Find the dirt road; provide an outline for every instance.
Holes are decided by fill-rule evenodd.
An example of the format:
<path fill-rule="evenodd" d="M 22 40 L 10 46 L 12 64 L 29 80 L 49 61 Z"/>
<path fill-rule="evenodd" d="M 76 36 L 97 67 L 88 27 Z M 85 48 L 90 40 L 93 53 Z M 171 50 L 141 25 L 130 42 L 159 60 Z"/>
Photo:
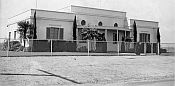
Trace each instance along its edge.
<path fill-rule="evenodd" d="M 100 86 L 105 85 L 110 86 L 114 84 L 118 86 L 126 86 L 128 83 L 128 86 L 136 86 L 131 84 L 133 83 L 144 82 L 153 82 L 163 80 L 173 80 L 174 78 L 175 70 L 175 57 L 165 56 L 111 56 L 63 56 L 49 57 L 45 57 L 41 56 L 43 57 L 0 57 L 0 86 L 47 86 L 70 85 L 75 85 L 80 86 L 84 85 L 91 86 Z M 147 86 L 149 85 L 137 84 L 135 85 L 140 86 Z"/>

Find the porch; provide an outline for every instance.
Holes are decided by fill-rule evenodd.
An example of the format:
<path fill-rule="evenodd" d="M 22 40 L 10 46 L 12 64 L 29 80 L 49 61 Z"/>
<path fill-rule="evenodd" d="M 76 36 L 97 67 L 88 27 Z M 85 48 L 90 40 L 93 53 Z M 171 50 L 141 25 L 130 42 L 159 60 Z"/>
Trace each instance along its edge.
<path fill-rule="evenodd" d="M 84 28 L 85 29 L 93 29 L 97 30 L 97 32 L 105 35 L 105 41 L 103 41 L 104 46 L 107 46 L 106 47 L 106 52 L 115 52 L 120 51 L 120 52 L 128 50 L 131 48 L 134 48 L 133 45 L 128 44 L 127 47 L 126 46 L 123 50 L 122 46 L 122 42 L 131 42 L 127 40 L 129 39 L 130 41 L 131 35 L 131 30 L 129 28 L 117 27 L 108 27 L 100 26 L 96 27 L 98 26 L 93 27 L 79 26 L 78 25 L 77 34 L 77 40 L 83 40 L 82 33 Z M 100 43 L 98 42 L 92 42 L 95 44 L 91 44 L 91 41 L 90 43 L 90 47 L 92 45 L 95 45 L 91 47 L 90 48 L 90 51 L 92 51 L 94 47 L 96 47 L 96 44 L 94 43 Z M 87 45 L 85 45 L 85 43 L 78 42 L 79 47 L 85 46 L 87 47 Z M 103 47 L 103 46 L 99 46 L 99 47 Z M 106 44 L 106 45 L 104 44 L 105 42 Z"/>

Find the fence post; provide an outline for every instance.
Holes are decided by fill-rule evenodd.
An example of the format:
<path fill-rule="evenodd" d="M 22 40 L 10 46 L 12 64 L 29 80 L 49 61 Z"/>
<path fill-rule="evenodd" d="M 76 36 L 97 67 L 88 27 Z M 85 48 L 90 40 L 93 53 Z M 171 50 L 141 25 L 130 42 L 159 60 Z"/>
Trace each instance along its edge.
<path fill-rule="evenodd" d="M 160 50 L 159 49 L 160 49 L 159 42 L 157 44 L 158 48 L 158 56 L 160 54 Z"/>
<path fill-rule="evenodd" d="M 89 44 L 89 40 L 87 40 L 88 44 L 88 57 L 89 55 L 90 48 L 89 50 L 90 47 Z"/>
<path fill-rule="evenodd" d="M 151 54 L 153 54 L 153 43 L 151 43 Z"/>
<path fill-rule="evenodd" d="M 30 40 L 30 45 L 28 46 L 31 46 L 31 54 L 32 56 L 33 48 L 33 41 L 35 40 L 31 39 Z"/>
<path fill-rule="evenodd" d="M 52 38 L 51 40 L 51 57 L 52 55 Z"/>
<path fill-rule="evenodd" d="M 144 53 L 146 56 L 146 50 L 147 46 L 146 48 L 146 42 L 144 42 Z"/>
<path fill-rule="evenodd" d="M 7 58 L 9 56 L 9 52 L 10 46 L 9 40 L 7 40 Z"/>
<path fill-rule="evenodd" d="M 120 51 L 119 43 L 121 42 L 117 42 L 118 47 L 117 52 L 118 50 L 118 57 L 119 55 L 119 49 Z"/>

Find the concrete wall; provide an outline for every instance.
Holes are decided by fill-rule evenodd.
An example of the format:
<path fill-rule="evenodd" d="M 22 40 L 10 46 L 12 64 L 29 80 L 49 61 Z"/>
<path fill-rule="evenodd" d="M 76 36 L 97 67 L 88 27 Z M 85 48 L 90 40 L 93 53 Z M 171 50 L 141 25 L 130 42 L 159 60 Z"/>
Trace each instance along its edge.
<path fill-rule="evenodd" d="M 127 23 L 126 12 L 114 11 L 101 9 L 91 8 L 86 7 L 72 6 L 71 9 L 72 12 L 75 12 L 73 13 L 60 12 L 54 11 L 38 10 L 36 11 L 37 23 L 37 31 L 38 39 L 46 39 L 46 28 L 49 27 L 53 27 L 64 28 L 64 34 L 63 38 L 66 40 L 72 40 L 72 30 L 74 17 L 76 14 L 77 18 L 77 24 L 80 25 L 81 25 L 81 21 L 84 20 L 86 21 L 86 25 L 84 26 L 98 26 L 98 22 L 99 24 L 100 20 L 103 24 L 103 29 L 110 29 L 107 27 L 114 27 L 114 23 L 116 23 L 118 24 L 118 28 L 129 29 L 125 26 L 129 25 Z M 158 22 L 150 21 L 146 21 L 142 20 L 131 19 L 130 22 L 131 27 L 132 27 L 134 20 L 136 21 L 138 33 L 138 41 L 139 39 L 139 33 L 146 33 L 150 34 L 150 41 L 152 42 L 156 42 L 157 40 L 156 35 L 157 35 L 156 31 L 158 27 Z M 22 20 L 29 19 L 30 23 L 31 21 L 32 23 L 35 10 L 36 9 L 32 9 L 32 10 L 27 11 L 20 14 L 9 19 L 9 26 L 8 28 L 9 32 L 13 32 L 11 34 L 11 38 L 15 37 L 14 36 L 14 32 L 17 28 L 18 27 L 16 23 Z M 112 41 L 113 38 L 109 38 L 113 35 L 111 32 L 108 32 L 107 36 L 109 41 Z M 8 32 L 6 33 L 8 34 Z M 8 35 L 6 36 L 8 37 Z M 111 35 L 108 35 L 109 34 Z"/>
<path fill-rule="evenodd" d="M 150 34 L 150 42 L 157 42 L 157 34 L 158 22 L 151 21 L 141 20 L 132 19 L 131 18 L 130 23 L 132 29 L 134 27 L 132 26 L 134 21 L 136 22 L 137 28 L 137 39 L 139 42 L 140 38 L 140 33 L 146 33 Z"/>
<path fill-rule="evenodd" d="M 126 20 L 126 13 L 124 12 L 114 11 L 98 9 L 94 9 L 88 8 L 78 7 L 74 6 L 73 8 L 72 6 L 72 11 L 77 13 L 74 14 L 72 13 L 61 12 L 53 11 L 41 10 L 37 9 L 36 12 L 36 16 L 37 22 L 36 20 L 37 26 L 37 35 L 38 39 L 46 39 L 46 28 L 49 27 L 53 27 L 64 28 L 64 37 L 62 37 L 66 40 L 72 40 L 72 31 L 73 21 L 75 14 L 77 14 L 77 24 L 80 25 L 81 20 L 85 20 L 86 22 L 86 26 L 90 25 L 91 26 L 98 26 L 98 23 L 101 21 L 103 24 L 103 26 L 109 26 L 113 27 L 115 22 L 116 23 L 118 24 L 118 27 L 124 27 L 125 23 L 126 23 L 125 18 Z M 27 11 L 11 19 L 9 19 L 11 23 L 12 22 L 13 22 L 13 26 L 12 24 L 10 25 L 8 30 L 11 32 L 12 32 L 12 38 L 14 34 L 13 33 L 17 28 L 18 27 L 16 23 L 22 20 L 29 19 L 29 22 L 33 22 L 33 18 L 35 10 L 36 9 L 32 9 L 32 10 Z M 81 10 L 81 13 L 85 13 L 83 14 L 78 14 Z M 95 13 L 97 13 L 97 15 L 91 15 Z M 86 9 L 86 12 L 82 10 Z M 101 13 L 103 15 L 100 15 Z M 91 13 L 86 13 L 89 12 Z M 99 12 L 100 14 L 98 14 Z M 109 15 L 106 15 L 107 14 Z"/>
<path fill-rule="evenodd" d="M 100 9 L 92 8 L 85 7 L 75 6 L 71 6 L 71 11 L 77 15 L 78 23 L 77 21 L 78 25 L 81 25 L 81 21 L 84 20 L 86 21 L 86 25 L 84 26 L 98 26 L 98 22 L 99 24 L 100 20 L 103 24 L 103 26 L 111 26 L 113 27 L 115 22 L 116 23 L 118 24 L 118 27 L 124 27 L 128 25 L 126 19 L 126 12 L 115 11 L 109 10 Z"/>
<path fill-rule="evenodd" d="M 72 24 L 73 26 L 72 22 L 68 22 L 58 21 L 47 20 L 39 19 L 37 21 L 37 33 L 38 39 L 46 39 L 46 28 L 49 27 L 63 28 L 64 29 L 63 33 L 64 31 L 63 39 L 66 40 L 72 40 Z"/>
<path fill-rule="evenodd" d="M 63 33 L 64 31 L 63 38 L 65 40 L 72 40 L 72 32 L 73 24 L 74 14 L 70 13 L 58 12 L 52 11 L 38 10 L 36 11 L 37 21 L 37 33 L 38 39 L 46 39 L 46 28 L 49 27 L 63 28 L 64 29 Z M 35 10 L 32 10 L 32 15 L 33 13 L 32 17 L 34 14 Z"/>
<path fill-rule="evenodd" d="M 72 18 L 75 18 L 73 16 L 75 15 L 72 13 L 61 12 L 55 11 L 41 10 L 37 9 L 36 14 L 37 17 L 41 18 L 45 18 L 55 20 L 59 20 L 57 19 L 62 20 L 72 21 Z M 34 16 L 35 9 L 32 9 L 31 16 Z"/>
<path fill-rule="evenodd" d="M 21 13 L 13 16 L 14 17 L 10 17 L 8 20 L 8 25 L 11 25 L 17 22 L 28 19 L 29 17 L 30 19 L 31 11 L 32 10 L 28 10 L 26 11 Z"/>
<path fill-rule="evenodd" d="M 145 33 L 150 34 L 150 42 L 157 42 L 157 29 L 153 29 L 143 28 L 138 27 L 137 30 L 137 37 L 138 35 L 137 39 L 139 42 L 140 38 L 140 34 L 138 33 Z"/>
<path fill-rule="evenodd" d="M 6 32 L 5 31 L 7 39 L 9 36 L 9 32 L 11 32 L 11 37 L 9 38 L 13 40 L 14 38 L 14 31 L 16 31 L 18 27 L 17 23 L 11 25 L 9 25 L 7 29 L 9 30 Z M 16 39 L 19 39 L 19 35 L 20 34 L 16 33 Z"/>
<path fill-rule="evenodd" d="M 81 21 L 84 20 L 86 21 L 86 25 L 84 26 L 98 26 L 98 23 L 101 21 L 103 24 L 103 26 L 112 26 L 113 27 L 116 22 L 118 25 L 118 27 L 124 27 L 125 23 L 124 25 L 125 21 L 124 22 L 125 18 L 111 17 L 107 17 L 97 16 L 99 15 L 95 16 L 82 14 L 77 14 L 77 21 L 78 19 L 77 24 L 80 25 L 81 25 Z"/>
<path fill-rule="evenodd" d="M 14 30 L 15 32 L 18 28 L 17 22 L 21 21 L 26 20 L 30 22 L 30 20 L 31 10 L 26 10 L 28 11 L 25 11 L 16 15 L 13 16 L 8 19 L 7 32 L 4 33 L 8 34 L 6 36 L 8 39 L 9 33 L 10 31 L 11 33 L 11 39 L 14 39 Z M 19 39 L 19 34 L 18 35 L 17 33 L 16 38 Z"/>
<path fill-rule="evenodd" d="M 87 7 L 75 6 L 72 5 L 71 7 L 71 11 L 75 13 L 79 13 L 77 14 L 81 13 L 85 14 L 98 15 L 104 16 L 117 17 L 123 17 L 121 18 L 126 17 L 126 12 L 117 11 L 109 10 L 102 9 L 92 8 Z"/>
<path fill-rule="evenodd" d="M 152 28 L 157 28 L 158 26 L 158 22 L 153 21 L 141 20 L 134 19 L 130 19 L 130 25 L 132 26 L 134 22 L 135 21 L 137 25 L 137 27 L 141 27 Z"/>
<path fill-rule="evenodd" d="M 111 42 L 108 42 L 107 43 L 107 51 L 117 51 L 117 46 L 118 48 L 117 44 L 113 44 L 113 42 L 112 43 L 111 41 L 113 41 L 113 32 L 114 33 L 118 32 L 114 30 L 108 30 L 107 33 L 107 38 L 108 36 L 107 41 L 109 41 L 110 41 Z"/>

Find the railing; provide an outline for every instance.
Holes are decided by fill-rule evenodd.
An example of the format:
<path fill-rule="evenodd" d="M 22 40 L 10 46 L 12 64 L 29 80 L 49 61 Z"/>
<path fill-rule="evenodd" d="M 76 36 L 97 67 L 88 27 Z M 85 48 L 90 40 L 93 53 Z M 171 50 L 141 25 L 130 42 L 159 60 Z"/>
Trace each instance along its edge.
<path fill-rule="evenodd" d="M 139 42 L 141 43 L 128 42 L 108 41 L 101 41 L 81 40 L 74 40 L 76 41 L 70 40 L 60 40 L 54 39 L 40 40 L 36 39 L 24 40 L 19 41 L 21 40 L 6 39 L 0 38 L 0 56 L 8 57 L 9 56 L 48 56 L 67 55 L 76 55 L 74 56 L 81 55 L 87 56 L 96 55 L 111 55 L 115 56 L 124 55 L 159 55 L 174 56 L 175 48 L 175 43 L 161 43 L 160 45 L 157 43 L 149 43 Z"/>

